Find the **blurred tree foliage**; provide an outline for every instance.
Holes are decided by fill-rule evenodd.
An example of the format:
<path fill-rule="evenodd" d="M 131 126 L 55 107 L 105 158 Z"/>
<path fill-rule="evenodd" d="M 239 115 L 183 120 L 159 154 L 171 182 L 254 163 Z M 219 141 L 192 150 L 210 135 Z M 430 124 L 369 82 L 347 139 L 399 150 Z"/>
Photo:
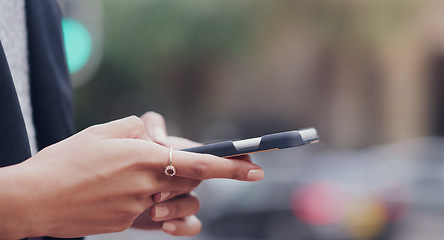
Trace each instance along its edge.
<path fill-rule="evenodd" d="M 239 1 L 199 0 L 180 1 L 164 0 L 134 0 L 130 1 L 109 0 L 103 1 L 104 7 L 104 52 L 103 61 L 99 70 L 90 83 L 77 89 L 77 128 L 81 129 L 97 122 L 102 122 L 132 114 L 141 114 L 147 110 L 155 110 L 171 116 L 182 114 L 189 110 L 178 111 L 176 106 L 189 108 L 190 113 L 199 106 L 187 106 L 192 99 L 198 98 L 203 101 L 201 96 L 205 94 L 206 81 L 211 79 L 203 79 L 204 71 L 215 61 L 228 55 L 233 55 L 245 48 L 245 44 L 249 35 L 249 20 L 246 14 L 249 6 L 245 0 L 243 5 Z"/>
<path fill-rule="evenodd" d="M 104 54 L 102 63 L 93 80 L 77 89 L 77 126 L 79 130 L 96 123 L 103 122 L 133 114 L 139 115 L 148 110 L 158 111 L 174 122 L 186 138 L 199 139 L 197 132 L 206 124 L 224 117 L 223 121 L 236 122 L 242 114 L 241 121 L 259 129 L 261 133 L 315 125 L 333 138 L 336 134 L 334 129 L 345 128 L 354 133 L 343 137 L 353 144 L 364 145 L 376 141 L 378 129 L 378 112 L 366 112 L 364 116 L 359 109 L 368 109 L 378 104 L 378 96 L 372 94 L 379 91 L 377 83 L 381 77 L 375 68 L 376 54 L 394 41 L 398 41 L 399 33 L 408 28 L 421 8 L 423 1 L 414 0 L 201 0 L 107 0 L 103 2 L 104 12 Z M 336 101 L 337 97 L 345 93 L 341 90 L 334 92 L 334 88 L 348 88 L 350 82 L 365 82 L 346 94 L 362 91 Z M 355 125 L 356 130 L 340 119 L 334 123 L 330 120 L 342 115 L 348 117 Z M 344 79 L 339 75 L 350 70 L 356 73 L 349 75 L 360 79 Z M 354 106 L 332 106 L 344 100 Z M 358 141 L 354 137 L 364 135 L 369 137 Z M 344 68 L 338 72 L 334 68 Z M 261 122 L 269 126 L 260 126 Z"/>

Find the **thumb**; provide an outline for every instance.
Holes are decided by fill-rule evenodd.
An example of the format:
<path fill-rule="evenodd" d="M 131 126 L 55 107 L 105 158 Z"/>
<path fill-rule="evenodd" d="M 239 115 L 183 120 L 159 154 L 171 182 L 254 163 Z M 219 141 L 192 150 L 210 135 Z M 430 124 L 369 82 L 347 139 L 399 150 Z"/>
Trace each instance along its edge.
<path fill-rule="evenodd" d="M 144 122 L 147 133 L 150 138 L 157 143 L 164 145 L 166 144 L 167 140 L 167 133 L 166 126 L 164 118 L 161 114 L 154 112 L 150 111 L 141 116 L 141 120 Z"/>

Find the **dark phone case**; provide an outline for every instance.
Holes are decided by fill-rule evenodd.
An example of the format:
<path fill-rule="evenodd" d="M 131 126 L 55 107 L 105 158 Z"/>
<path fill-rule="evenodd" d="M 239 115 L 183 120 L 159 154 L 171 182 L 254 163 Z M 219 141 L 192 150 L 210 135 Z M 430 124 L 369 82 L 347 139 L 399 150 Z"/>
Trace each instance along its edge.
<path fill-rule="evenodd" d="M 221 157 L 231 157 L 253 153 L 280 149 L 299 146 L 314 142 L 314 141 L 318 140 L 317 136 L 307 139 L 303 139 L 299 131 L 288 131 L 290 132 L 285 132 L 266 135 L 262 136 L 258 145 L 252 147 L 239 149 L 235 147 L 234 141 L 228 141 L 210 144 L 192 148 L 183 149 L 183 151 L 193 152 L 198 153 L 202 153 L 215 155 Z"/>

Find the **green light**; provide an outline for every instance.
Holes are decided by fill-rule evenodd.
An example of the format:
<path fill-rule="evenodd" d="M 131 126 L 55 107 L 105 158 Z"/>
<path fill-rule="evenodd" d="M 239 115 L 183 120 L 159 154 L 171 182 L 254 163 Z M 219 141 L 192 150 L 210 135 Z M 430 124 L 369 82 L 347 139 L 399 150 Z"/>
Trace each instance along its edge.
<path fill-rule="evenodd" d="M 90 34 L 84 25 L 78 21 L 73 19 L 69 19 L 65 18 L 62 21 L 63 34 L 68 66 L 70 73 L 74 73 L 80 70 L 87 62 L 91 54 L 92 42 Z"/>

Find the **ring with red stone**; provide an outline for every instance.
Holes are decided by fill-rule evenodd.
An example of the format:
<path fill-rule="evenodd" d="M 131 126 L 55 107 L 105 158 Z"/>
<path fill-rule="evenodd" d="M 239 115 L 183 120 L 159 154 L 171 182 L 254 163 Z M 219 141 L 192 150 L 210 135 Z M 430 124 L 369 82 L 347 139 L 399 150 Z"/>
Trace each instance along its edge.
<path fill-rule="evenodd" d="M 165 168 L 165 175 L 172 177 L 173 176 L 176 174 L 176 170 L 174 166 L 172 166 L 172 160 L 173 156 L 172 158 L 173 149 L 171 148 L 170 147 L 169 158 L 169 163 Z"/>

